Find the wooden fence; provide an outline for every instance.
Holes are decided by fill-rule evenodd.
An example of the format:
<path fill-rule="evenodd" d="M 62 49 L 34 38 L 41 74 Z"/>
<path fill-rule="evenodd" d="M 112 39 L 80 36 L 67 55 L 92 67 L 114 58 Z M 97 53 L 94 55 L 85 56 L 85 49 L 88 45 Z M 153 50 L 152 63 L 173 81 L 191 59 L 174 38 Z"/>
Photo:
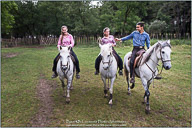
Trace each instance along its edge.
<path fill-rule="evenodd" d="M 57 45 L 58 41 L 58 37 L 46 37 L 40 36 L 37 38 L 13 38 L 13 37 L 10 39 L 1 39 L 1 46 L 4 47 L 9 47 L 25 45 Z M 98 40 L 99 36 L 72 36 L 74 37 L 75 45 L 87 44 L 91 44 L 98 43 Z M 181 34 L 173 34 L 169 33 L 165 34 L 157 34 L 149 33 L 151 39 L 157 39 L 161 40 L 162 39 L 181 39 Z M 190 39 L 191 37 L 192 36 L 188 33 L 186 33 L 184 38 L 186 39 Z M 114 36 L 119 38 L 124 36 L 116 36 Z"/>

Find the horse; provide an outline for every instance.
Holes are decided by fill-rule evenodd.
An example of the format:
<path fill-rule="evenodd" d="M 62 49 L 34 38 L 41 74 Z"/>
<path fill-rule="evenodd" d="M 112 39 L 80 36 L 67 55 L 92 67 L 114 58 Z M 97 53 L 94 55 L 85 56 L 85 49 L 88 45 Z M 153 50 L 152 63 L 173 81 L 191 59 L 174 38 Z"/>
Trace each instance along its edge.
<path fill-rule="evenodd" d="M 150 113 L 149 96 L 150 96 L 149 87 L 155 77 L 157 76 L 158 72 L 157 66 L 160 59 L 162 62 L 162 69 L 169 70 L 171 67 L 171 57 L 170 59 L 171 51 L 171 47 L 170 40 L 165 40 L 167 41 L 159 41 L 157 42 L 146 51 L 140 61 L 140 64 L 135 68 L 135 72 L 136 76 L 140 78 L 145 91 L 144 96 L 144 102 L 142 103 L 146 104 L 145 112 L 148 114 Z M 124 73 L 125 73 L 128 86 L 128 94 L 130 95 L 131 93 L 129 83 L 129 75 L 130 69 L 129 65 L 132 52 L 128 52 L 124 57 Z M 134 86 L 134 82 L 131 87 L 131 90 Z"/>
<path fill-rule="evenodd" d="M 109 87 L 110 95 L 109 100 L 109 105 L 112 106 L 112 102 L 113 86 L 114 82 L 116 78 L 117 68 L 117 62 L 114 56 L 113 55 L 112 45 L 110 44 L 105 44 L 103 45 L 99 44 L 100 50 L 101 48 L 100 52 L 102 59 L 100 63 L 100 65 L 99 70 L 101 74 L 101 78 L 104 84 L 104 97 L 107 98 L 108 96 L 109 95 L 107 93 Z M 110 85 L 110 89 L 109 86 L 107 89 L 106 83 L 106 79 L 110 79 L 111 84 Z"/>
<path fill-rule="evenodd" d="M 75 67 L 70 54 L 71 47 L 64 47 L 60 46 L 58 50 L 59 50 L 60 54 L 60 57 L 57 64 L 57 68 L 56 70 L 58 74 L 60 80 L 62 84 L 63 92 L 64 90 L 63 96 L 66 97 L 66 103 L 70 103 L 70 89 L 74 88 L 73 87 L 72 83 L 74 76 L 75 68 L 73 67 Z M 65 91 L 65 87 L 64 78 L 68 79 L 67 80 L 67 88 Z"/>

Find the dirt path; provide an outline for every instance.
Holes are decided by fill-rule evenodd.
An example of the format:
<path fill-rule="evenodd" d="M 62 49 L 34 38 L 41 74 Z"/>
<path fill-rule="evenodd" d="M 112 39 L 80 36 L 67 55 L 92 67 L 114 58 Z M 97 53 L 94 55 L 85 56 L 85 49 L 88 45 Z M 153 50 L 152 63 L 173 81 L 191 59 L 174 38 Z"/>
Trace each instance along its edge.
<path fill-rule="evenodd" d="M 11 58 L 16 56 L 20 53 L 8 53 L 2 56 L 6 58 Z"/>
<path fill-rule="evenodd" d="M 44 127 L 49 126 L 49 124 L 51 121 L 51 117 L 53 109 L 53 98 L 51 97 L 53 92 L 58 86 L 56 82 L 46 80 L 42 74 L 40 81 L 39 79 L 39 83 L 37 87 L 37 97 L 40 101 L 40 107 L 37 113 L 33 119 L 32 118 L 31 125 L 33 127 Z"/>

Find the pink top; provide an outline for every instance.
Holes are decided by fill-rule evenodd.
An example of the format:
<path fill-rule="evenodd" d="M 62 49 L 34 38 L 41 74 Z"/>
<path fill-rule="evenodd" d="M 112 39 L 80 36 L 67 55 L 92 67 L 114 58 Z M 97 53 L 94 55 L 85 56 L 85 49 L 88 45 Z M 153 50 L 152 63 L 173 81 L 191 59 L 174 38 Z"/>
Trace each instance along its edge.
<path fill-rule="evenodd" d="M 107 37 L 103 37 L 101 41 L 102 41 L 102 44 L 106 44 L 110 43 L 116 45 L 116 43 L 114 39 L 114 36 L 110 35 L 109 35 L 108 39 Z"/>
<path fill-rule="evenodd" d="M 74 45 L 74 40 L 72 35 L 68 33 L 68 35 L 67 36 L 63 36 L 63 39 L 61 43 L 61 36 L 62 38 L 61 34 L 58 41 L 58 43 L 57 47 L 62 46 L 68 46 L 73 47 Z"/>

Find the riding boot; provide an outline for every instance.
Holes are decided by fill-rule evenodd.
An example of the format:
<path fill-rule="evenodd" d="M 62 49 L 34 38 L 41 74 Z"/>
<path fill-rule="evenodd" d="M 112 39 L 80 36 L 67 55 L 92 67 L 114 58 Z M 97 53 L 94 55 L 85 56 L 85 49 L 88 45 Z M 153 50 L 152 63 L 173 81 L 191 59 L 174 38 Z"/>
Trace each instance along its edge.
<path fill-rule="evenodd" d="M 76 72 L 76 79 L 80 79 L 80 77 L 79 72 Z"/>
<path fill-rule="evenodd" d="M 55 78 L 59 75 L 55 72 L 53 73 L 51 78 Z"/>
<path fill-rule="evenodd" d="M 135 77 L 133 76 L 130 81 L 130 83 L 135 83 Z"/>
<path fill-rule="evenodd" d="M 133 63 L 130 63 L 130 79 L 131 77 L 130 83 L 135 83 L 135 77 L 134 79 L 135 75 L 134 72 Z"/>
<path fill-rule="evenodd" d="M 119 75 L 123 75 L 123 74 L 122 70 L 119 70 Z"/>
<path fill-rule="evenodd" d="M 157 79 L 158 80 L 163 78 L 158 74 L 157 77 L 156 75 L 154 79 Z"/>
<path fill-rule="evenodd" d="M 95 75 L 98 75 L 99 73 L 99 71 L 97 69 L 95 72 Z"/>

